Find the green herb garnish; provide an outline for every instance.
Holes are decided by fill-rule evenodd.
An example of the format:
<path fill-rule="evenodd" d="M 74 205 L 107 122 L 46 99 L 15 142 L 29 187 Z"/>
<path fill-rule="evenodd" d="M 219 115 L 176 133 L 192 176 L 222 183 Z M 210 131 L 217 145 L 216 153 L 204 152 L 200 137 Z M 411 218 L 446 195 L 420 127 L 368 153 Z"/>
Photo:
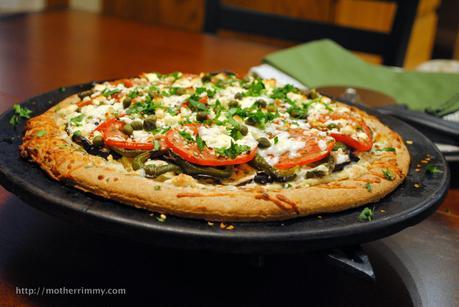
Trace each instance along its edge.
<path fill-rule="evenodd" d="M 13 107 L 14 113 L 12 117 L 10 118 L 9 123 L 14 126 L 18 126 L 17 125 L 22 117 L 26 119 L 30 118 L 30 116 L 32 112 L 33 111 L 29 109 L 18 104 L 14 104 Z"/>
<path fill-rule="evenodd" d="M 82 114 L 79 115 L 74 117 L 70 119 L 71 124 L 77 126 L 81 126 L 81 123 L 84 117 L 84 115 Z"/>
<path fill-rule="evenodd" d="M 47 134 L 47 131 L 45 130 L 39 130 L 36 135 L 39 137 L 42 137 Z"/>
<path fill-rule="evenodd" d="M 432 175 L 436 173 L 442 173 L 442 171 L 437 167 L 431 164 L 427 164 L 425 170 L 426 174 L 428 174 Z"/>
<path fill-rule="evenodd" d="M 358 217 L 358 220 L 361 221 L 369 221 L 373 220 L 374 211 L 371 209 L 367 207 L 365 207 L 361 212 Z"/>
<path fill-rule="evenodd" d="M 193 136 L 189 133 L 185 131 L 179 131 L 180 136 L 181 136 L 188 142 L 195 142 L 195 140 Z"/>
<path fill-rule="evenodd" d="M 160 150 L 160 142 L 158 140 L 154 140 L 154 151 L 156 151 Z"/>
<path fill-rule="evenodd" d="M 250 147 L 246 145 L 240 145 L 231 141 L 231 143 L 230 147 L 226 148 L 216 148 L 215 151 L 218 154 L 222 156 L 228 157 L 232 159 L 233 159 L 242 154 L 250 150 Z"/>
<path fill-rule="evenodd" d="M 262 92 L 265 88 L 265 86 L 262 80 L 258 78 L 248 85 L 248 87 L 247 91 L 242 95 L 247 96 L 260 96 Z"/>
<path fill-rule="evenodd" d="M 372 192 L 372 184 L 368 182 L 368 183 L 365 184 L 365 188 L 366 188 L 368 192 Z"/>
<path fill-rule="evenodd" d="M 273 140 L 275 145 L 276 144 L 279 142 L 278 136 L 275 136 Z"/>
<path fill-rule="evenodd" d="M 199 150 L 201 153 L 204 148 L 205 147 L 205 143 L 199 135 L 196 136 L 196 142 Z"/>
<path fill-rule="evenodd" d="M 271 98 L 276 99 L 285 99 L 287 98 L 287 94 L 291 92 L 296 93 L 297 93 L 300 91 L 292 85 L 290 84 L 288 84 L 283 87 L 276 88 L 274 89 L 272 95 L 271 93 Z"/>
<path fill-rule="evenodd" d="M 390 169 L 383 169 L 382 171 L 384 176 L 387 180 L 392 181 L 396 178 L 395 177 L 393 173 Z"/>
<path fill-rule="evenodd" d="M 387 148 L 378 149 L 378 151 L 393 152 L 397 151 L 396 150 L 395 148 L 389 147 L 385 147 Z"/>
<path fill-rule="evenodd" d="M 120 92 L 122 91 L 120 89 L 116 89 L 110 90 L 107 88 L 103 90 L 102 95 L 106 97 L 113 95 Z"/>

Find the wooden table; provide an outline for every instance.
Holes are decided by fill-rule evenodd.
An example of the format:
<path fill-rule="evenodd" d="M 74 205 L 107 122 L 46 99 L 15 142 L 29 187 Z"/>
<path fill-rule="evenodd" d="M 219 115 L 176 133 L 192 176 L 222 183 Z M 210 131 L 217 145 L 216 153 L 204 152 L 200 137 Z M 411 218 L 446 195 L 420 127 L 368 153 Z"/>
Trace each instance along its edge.
<path fill-rule="evenodd" d="M 0 187 L 0 306 L 79 305 L 97 302 L 111 305 L 128 302 L 182 305 L 211 305 L 260 304 L 293 302 L 304 291 L 305 279 L 314 284 L 323 285 L 307 295 L 307 300 L 320 301 L 317 295 L 322 295 L 324 303 L 334 295 L 349 302 L 350 292 L 342 292 L 341 287 L 331 288 L 330 281 L 319 273 L 313 276 L 301 271 L 313 272 L 315 268 L 296 264 L 305 256 L 297 255 L 292 258 L 274 258 L 266 269 L 260 271 L 247 263 L 243 256 L 214 255 L 176 251 L 167 251 L 138 243 L 88 231 L 77 225 L 69 225 L 33 209 Z M 0 19 L 0 111 L 4 111 L 14 103 L 58 87 L 95 80 L 134 75 L 144 71 L 170 72 L 175 71 L 200 72 L 226 68 L 241 73 L 247 72 L 250 67 L 259 63 L 263 56 L 275 50 L 271 46 L 192 33 L 181 32 L 80 12 L 55 11 Z M 381 255 L 401 277 L 414 301 L 426 305 L 446 306 L 459 305 L 459 198 L 458 177 L 453 175 L 454 185 L 440 210 L 424 222 L 389 238 L 366 245 L 365 250 L 377 260 Z M 79 287 L 125 288 L 130 295 L 104 297 L 66 295 L 42 296 L 17 294 L 17 287 Z M 377 291 L 360 284 L 355 296 L 369 297 Z M 218 290 L 209 291 L 215 285 L 219 286 Z M 387 292 L 385 297 L 396 297 Z M 379 274 L 384 280 L 384 271 Z"/>

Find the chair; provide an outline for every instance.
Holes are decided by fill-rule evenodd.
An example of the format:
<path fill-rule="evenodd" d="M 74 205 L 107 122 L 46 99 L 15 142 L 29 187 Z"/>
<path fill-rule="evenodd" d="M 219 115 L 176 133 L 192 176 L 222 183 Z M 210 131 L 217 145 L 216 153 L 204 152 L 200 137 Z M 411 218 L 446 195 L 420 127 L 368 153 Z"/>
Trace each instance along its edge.
<path fill-rule="evenodd" d="M 419 0 L 381 0 L 385 2 L 397 2 L 397 8 L 390 33 L 363 30 L 320 22 L 299 19 L 273 14 L 264 13 L 225 4 L 220 0 L 206 0 L 203 32 L 214 34 L 221 29 L 247 33 L 275 38 L 302 42 L 325 38 L 331 39 L 346 48 L 352 50 L 381 55 L 383 59 L 383 64 L 391 66 L 403 66 L 405 55 L 416 14 Z"/>

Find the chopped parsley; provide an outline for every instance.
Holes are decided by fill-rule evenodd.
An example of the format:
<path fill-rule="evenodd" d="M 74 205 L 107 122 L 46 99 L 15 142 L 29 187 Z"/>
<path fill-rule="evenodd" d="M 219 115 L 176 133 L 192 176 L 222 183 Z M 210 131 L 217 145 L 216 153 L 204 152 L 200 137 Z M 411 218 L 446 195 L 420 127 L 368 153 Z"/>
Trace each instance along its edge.
<path fill-rule="evenodd" d="M 378 151 L 392 152 L 396 152 L 396 149 L 392 147 L 385 147 L 387 148 L 378 149 Z"/>
<path fill-rule="evenodd" d="M 157 104 L 152 100 L 150 95 L 146 95 L 145 99 L 144 101 L 133 104 L 126 110 L 126 114 L 154 114 L 156 111 L 160 106 L 161 105 Z"/>
<path fill-rule="evenodd" d="M 17 126 L 21 118 L 28 119 L 32 113 L 32 110 L 29 109 L 18 104 L 14 104 L 13 107 L 14 113 L 12 117 L 10 118 L 9 123 L 14 126 Z"/>
<path fill-rule="evenodd" d="M 246 92 L 242 95 L 247 96 L 260 96 L 265 88 L 265 86 L 262 80 L 263 79 L 258 78 L 253 81 L 254 82 L 249 83 L 247 87 L 248 87 Z"/>
<path fill-rule="evenodd" d="M 275 145 L 276 144 L 279 142 L 278 136 L 275 136 L 273 140 Z"/>
<path fill-rule="evenodd" d="M 395 177 L 392 171 L 391 170 L 386 168 L 387 169 L 383 169 L 382 171 L 385 178 L 386 179 L 390 181 L 392 181 L 396 178 Z"/>
<path fill-rule="evenodd" d="M 136 97 L 140 96 L 140 94 L 137 88 L 133 90 L 128 93 L 127 96 L 132 99 L 136 98 Z"/>
<path fill-rule="evenodd" d="M 42 137 L 47 134 L 47 131 L 45 130 L 39 130 L 36 135 L 39 137 Z"/>
<path fill-rule="evenodd" d="M 160 142 L 158 140 L 154 140 L 153 145 L 154 143 L 154 151 L 156 151 L 160 150 Z"/>
<path fill-rule="evenodd" d="M 82 114 L 79 115 L 74 117 L 70 119 L 70 123 L 73 125 L 77 126 L 81 126 L 81 123 L 84 117 L 84 115 Z"/>
<path fill-rule="evenodd" d="M 117 88 L 110 90 L 107 88 L 106 88 L 102 91 L 102 95 L 105 97 L 107 97 L 118 93 L 122 91 L 119 89 L 115 89 Z"/>
<path fill-rule="evenodd" d="M 425 170 L 426 174 L 432 175 L 436 173 L 442 173 L 442 171 L 437 167 L 431 164 L 427 164 Z"/>
<path fill-rule="evenodd" d="M 368 182 L 368 183 L 365 184 L 365 188 L 366 188 L 368 192 L 372 192 L 372 184 Z"/>
<path fill-rule="evenodd" d="M 306 119 L 308 115 L 308 112 L 309 104 L 302 104 L 302 106 L 299 106 L 295 104 L 291 104 L 291 105 L 287 110 L 287 111 L 291 117 L 301 119 Z"/>
<path fill-rule="evenodd" d="M 291 92 L 296 93 L 297 93 L 300 91 L 292 85 L 290 84 L 288 84 L 283 87 L 275 88 L 272 93 L 271 96 L 271 98 L 275 99 L 279 99 L 283 100 L 287 99 L 287 94 Z"/>
<path fill-rule="evenodd" d="M 194 94 L 188 98 L 189 108 L 193 111 L 208 111 L 207 106 L 199 101 L 200 99 L 200 97 L 198 95 Z"/>
<path fill-rule="evenodd" d="M 199 135 L 196 136 L 196 142 L 199 150 L 201 153 L 204 148 L 205 147 L 205 143 Z"/>
<path fill-rule="evenodd" d="M 183 139 L 184 138 L 187 142 L 195 142 L 195 140 L 193 136 L 189 133 L 185 131 L 179 131 L 180 137 L 181 135 Z"/>
<path fill-rule="evenodd" d="M 230 147 L 226 148 L 216 148 L 215 151 L 218 154 L 222 156 L 228 157 L 232 159 L 234 159 L 238 156 L 250 150 L 250 147 L 246 145 L 240 145 L 231 141 L 231 143 Z"/>
<path fill-rule="evenodd" d="M 361 212 L 358 217 L 358 220 L 361 221 L 369 221 L 373 220 L 374 212 L 374 210 L 367 207 L 365 207 Z"/>

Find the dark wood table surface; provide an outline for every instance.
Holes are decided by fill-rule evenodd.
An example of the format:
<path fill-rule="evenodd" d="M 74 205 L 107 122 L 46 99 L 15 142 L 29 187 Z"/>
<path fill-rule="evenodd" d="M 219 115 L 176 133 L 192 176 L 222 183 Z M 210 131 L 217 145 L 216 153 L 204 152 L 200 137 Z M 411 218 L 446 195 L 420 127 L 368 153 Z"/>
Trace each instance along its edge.
<path fill-rule="evenodd" d="M 31 208 L 13 195 L 0 187 L 0 306 L 42 306 L 87 305 L 95 297 L 68 295 L 52 295 L 42 296 L 18 294 L 18 288 L 33 287 L 79 287 L 125 288 L 130 295 L 97 298 L 97 304 L 110 305 L 136 302 L 162 305 L 262 305 L 298 302 L 291 297 L 311 297 L 312 293 L 306 294 L 294 270 L 310 270 L 301 274 L 303 280 L 315 268 L 289 265 L 292 260 L 299 261 L 299 254 L 290 258 L 275 258 L 267 269 L 260 271 L 240 260 L 241 256 L 213 255 L 164 250 L 87 230 L 78 225 L 70 225 Z M 93 14 L 71 11 L 52 11 L 38 14 L 0 18 L 0 112 L 5 111 L 14 103 L 61 86 L 133 75 L 146 71 L 170 72 L 174 71 L 197 72 L 227 69 L 244 74 L 276 47 L 232 39 L 213 37 L 197 33 L 181 32 Z M 414 305 L 435 306 L 459 306 L 459 195 L 457 166 L 453 166 L 453 184 L 446 199 L 438 211 L 424 222 L 385 239 L 364 245 L 365 250 L 376 258 L 382 254 L 401 277 Z M 317 290 L 325 302 L 334 294 L 349 302 L 351 293 L 340 291 L 340 287 L 330 288 L 329 281 L 318 273 L 313 281 L 322 282 L 324 291 Z"/>

